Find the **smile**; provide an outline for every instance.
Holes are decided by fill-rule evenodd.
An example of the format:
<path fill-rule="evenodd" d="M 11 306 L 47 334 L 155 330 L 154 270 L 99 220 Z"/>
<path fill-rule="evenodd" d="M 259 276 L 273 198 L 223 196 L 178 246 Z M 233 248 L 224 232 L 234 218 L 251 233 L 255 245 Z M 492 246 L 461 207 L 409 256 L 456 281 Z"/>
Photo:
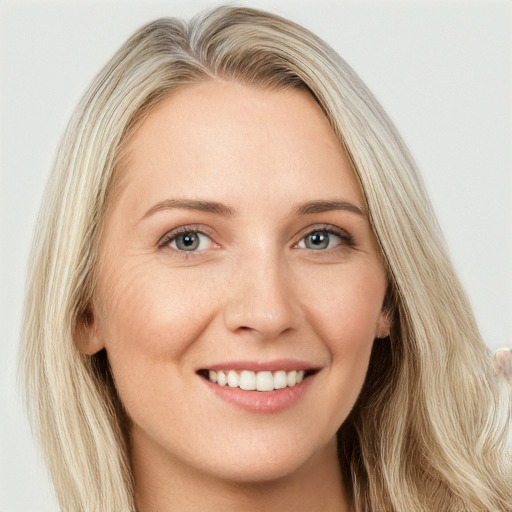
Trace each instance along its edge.
<path fill-rule="evenodd" d="M 281 359 L 267 362 L 255 361 L 237 361 L 225 362 L 195 371 L 209 390 L 215 396 L 228 403 L 251 413 L 259 413 L 268 414 L 283 411 L 293 406 L 301 401 L 321 370 L 321 366 L 314 366 L 306 362 L 289 359 Z"/>
<path fill-rule="evenodd" d="M 238 388 L 245 391 L 252 391 L 269 392 L 295 386 L 303 381 L 307 374 L 304 370 L 278 371 L 274 372 L 268 371 L 258 371 L 244 370 L 240 371 L 232 370 L 206 370 L 200 373 L 211 382 L 221 386 L 227 386 L 233 388 Z"/>

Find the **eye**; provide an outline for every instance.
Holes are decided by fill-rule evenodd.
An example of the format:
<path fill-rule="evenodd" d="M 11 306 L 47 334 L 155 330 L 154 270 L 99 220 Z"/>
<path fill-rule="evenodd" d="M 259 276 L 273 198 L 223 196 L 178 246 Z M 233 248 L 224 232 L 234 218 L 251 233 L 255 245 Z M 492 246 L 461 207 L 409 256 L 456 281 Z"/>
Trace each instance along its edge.
<path fill-rule="evenodd" d="M 316 250 L 322 250 L 330 248 L 339 244 L 340 243 L 339 238 L 335 235 L 324 230 L 319 231 L 315 231 L 307 235 L 299 242 L 298 247 Z"/>
<path fill-rule="evenodd" d="M 296 247 L 314 250 L 326 250 L 333 249 L 342 244 L 352 246 L 353 242 L 350 236 L 346 232 L 335 230 L 332 228 L 327 229 L 318 229 L 310 232 L 300 240 Z"/>
<path fill-rule="evenodd" d="M 199 252 L 211 248 L 213 244 L 212 240 L 205 234 L 201 232 L 189 229 L 185 230 L 176 232 L 176 230 L 165 235 L 159 243 L 160 248 L 166 246 L 179 251 L 190 252 Z"/>

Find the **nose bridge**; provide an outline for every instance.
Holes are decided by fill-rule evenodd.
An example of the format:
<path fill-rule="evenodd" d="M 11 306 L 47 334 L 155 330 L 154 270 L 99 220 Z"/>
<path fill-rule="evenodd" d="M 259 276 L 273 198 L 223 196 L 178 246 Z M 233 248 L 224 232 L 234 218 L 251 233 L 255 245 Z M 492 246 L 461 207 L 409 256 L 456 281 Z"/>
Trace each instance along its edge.
<path fill-rule="evenodd" d="M 250 331 L 262 338 L 274 338 L 289 330 L 296 329 L 300 320 L 299 309 L 293 290 L 290 272 L 285 259 L 278 251 L 264 249 L 243 254 L 237 263 L 237 270 L 232 277 L 232 291 L 229 302 L 224 308 L 224 316 L 226 327 L 233 332 Z"/>

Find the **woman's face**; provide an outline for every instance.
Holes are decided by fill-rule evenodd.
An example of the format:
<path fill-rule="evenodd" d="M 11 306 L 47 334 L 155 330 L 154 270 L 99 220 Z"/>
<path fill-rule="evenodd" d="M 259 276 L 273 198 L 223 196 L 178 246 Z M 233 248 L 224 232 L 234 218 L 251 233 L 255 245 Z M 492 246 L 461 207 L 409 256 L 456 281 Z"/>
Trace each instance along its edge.
<path fill-rule="evenodd" d="M 374 338 L 388 328 L 382 306 L 387 283 L 369 225 L 362 197 L 348 158 L 337 141 L 323 113 L 308 93 L 296 90 L 264 90 L 231 83 L 212 81 L 180 90 L 163 102 L 145 119 L 131 139 L 122 166 L 121 189 L 107 218 L 101 244 L 99 276 L 90 337 L 82 351 L 92 353 L 105 347 L 120 397 L 131 420 L 132 450 L 153 463 L 238 481 L 261 481 L 287 475 L 335 450 L 334 436 L 356 401 L 364 380 Z"/>

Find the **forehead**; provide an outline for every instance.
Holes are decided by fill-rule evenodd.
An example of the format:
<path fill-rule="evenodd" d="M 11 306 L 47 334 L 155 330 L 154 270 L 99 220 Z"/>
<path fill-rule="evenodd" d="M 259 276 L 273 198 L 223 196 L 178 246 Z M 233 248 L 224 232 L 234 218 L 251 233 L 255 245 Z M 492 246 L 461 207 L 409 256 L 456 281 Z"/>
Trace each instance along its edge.
<path fill-rule="evenodd" d="M 347 195 L 361 202 L 361 195 L 350 162 L 318 104 L 308 92 L 297 89 L 279 90 L 265 89 L 229 82 L 211 81 L 181 89 L 160 103 L 138 127 L 127 145 L 126 157 L 121 168 L 125 188 L 138 191 L 137 196 L 147 196 L 149 201 L 160 201 L 167 194 L 177 197 L 198 197 L 230 202 L 238 197 L 243 202 L 275 196 L 278 201 L 306 196 Z"/>

